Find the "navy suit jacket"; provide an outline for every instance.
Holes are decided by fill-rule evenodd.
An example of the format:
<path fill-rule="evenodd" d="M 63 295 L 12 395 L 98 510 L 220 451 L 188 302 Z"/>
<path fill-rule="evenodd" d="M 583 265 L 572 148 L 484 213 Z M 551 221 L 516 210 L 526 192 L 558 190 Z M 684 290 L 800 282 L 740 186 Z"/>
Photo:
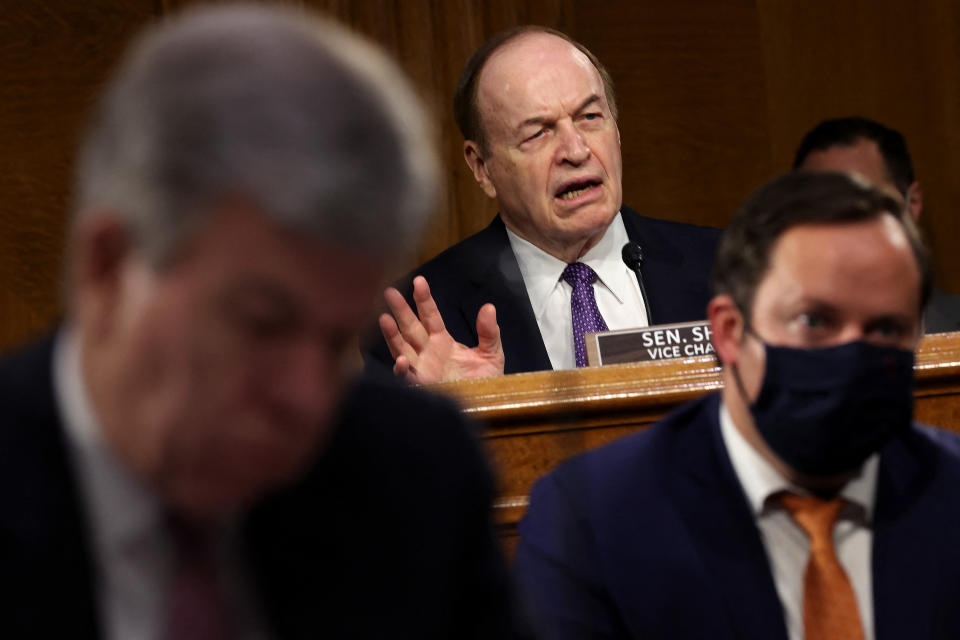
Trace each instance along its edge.
<path fill-rule="evenodd" d="M 787 640 L 787 631 L 768 560 L 754 519 L 723 445 L 719 424 L 719 395 L 712 395 L 685 405 L 648 430 L 571 459 L 534 485 L 529 511 L 521 523 L 515 570 L 534 621 L 542 639 L 638 638 Z M 881 452 L 873 533 L 872 561 L 876 640 L 960 638 L 960 455 L 956 435 L 915 425 L 892 440 Z"/>
<path fill-rule="evenodd" d="M 960 331 L 960 295 L 948 294 L 935 287 L 924 313 L 924 329 L 926 333 L 934 333 Z"/>
<path fill-rule="evenodd" d="M 495 304 L 505 356 L 505 374 L 552 369 L 524 283 L 503 222 L 498 214 L 487 228 L 448 249 L 409 274 L 398 286 L 413 309 L 412 280 L 418 274 L 426 277 L 447 329 L 455 340 L 470 347 L 477 346 L 476 319 L 480 308 L 487 303 Z M 716 229 L 645 217 L 624 206 L 620 211 L 629 238 L 640 245 L 645 256 L 641 269 L 654 324 L 702 320 L 706 317 L 706 306 L 710 298 L 710 273 L 720 232 Z M 370 337 L 363 355 L 369 367 L 392 369 L 394 360 L 377 328 Z"/>
<path fill-rule="evenodd" d="M 344 408 L 341 424 L 312 471 L 295 485 L 273 494 L 253 509 L 242 524 L 243 556 L 268 625 L 279 638 L 510 638 L 514 623 L 506 569 L 488 517 L 493 485 L 476 443 L 455 408 L 444 401 L 400 388 L 395 382 L 365 380 L 358 385 Z M 51 341 L 0 361 L 0 613 L 5 638 L 99 638 L 103 633 L 96 603 L 97 574 L 87 537 L 88 530 L 59 419 L 51 383 Z"/>

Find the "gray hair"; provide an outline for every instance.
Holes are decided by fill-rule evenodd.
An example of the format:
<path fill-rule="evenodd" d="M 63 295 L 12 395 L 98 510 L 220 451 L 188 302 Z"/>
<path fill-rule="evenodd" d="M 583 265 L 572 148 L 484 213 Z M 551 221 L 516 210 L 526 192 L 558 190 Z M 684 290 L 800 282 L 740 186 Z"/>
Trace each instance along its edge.
<path fill-rule="evenodd" d="M 378 49 L 335 25 L 297 10 L 251 5 L 218 6 L 192 10 L 149 29 L 130 51 L 104 95 L 81 149 L 76 184 L 75 219 L 106 210 L 123 217 L 131 227 L 137 248 L 158 268 L 172 261 L 179 247 L 201 226 L 213 208 L 227 198 L 245 198 L 272 221 L 290 229 L 396 257 L 415 244 L 438 198 L 438 165 L 423 109 L 399 68 Z"/>

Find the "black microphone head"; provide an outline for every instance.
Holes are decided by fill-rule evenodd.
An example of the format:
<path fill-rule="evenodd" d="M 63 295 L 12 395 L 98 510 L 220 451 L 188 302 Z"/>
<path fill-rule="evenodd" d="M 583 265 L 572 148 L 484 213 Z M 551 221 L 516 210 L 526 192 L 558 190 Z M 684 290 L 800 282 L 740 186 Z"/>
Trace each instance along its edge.
<path fill-rule="evenodd" d="M 643 264 L 643 253 L 639 244 L 631 241 L 625 244 L 622 249 L 622 259 L 629 268 L 636 270 Z"/>

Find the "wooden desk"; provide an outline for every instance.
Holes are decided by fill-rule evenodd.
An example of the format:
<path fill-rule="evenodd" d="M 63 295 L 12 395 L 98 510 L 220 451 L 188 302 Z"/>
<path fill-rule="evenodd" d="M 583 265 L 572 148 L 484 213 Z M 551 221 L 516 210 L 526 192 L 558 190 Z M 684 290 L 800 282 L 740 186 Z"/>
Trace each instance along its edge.
<path fill-rule="evenodd" d="M 640 363 L 571 370 L 535 372 L 433 385 L 430 389 L 455 397 L 468 415 L 486 422 L 485 440 L 501 482 L 495 507 L 495 520 L 508 546 L 515 542 L 516 525 L 526 508 L 528 492 L 533 482 L 562 460 L 650 425 L 681 403 L 722 387 L 720 368 L 712 356 Z M 916 358 L 915 417 L 922 422 L 960 431 L 960 333 L 926 335 L 920 344 Z"/>

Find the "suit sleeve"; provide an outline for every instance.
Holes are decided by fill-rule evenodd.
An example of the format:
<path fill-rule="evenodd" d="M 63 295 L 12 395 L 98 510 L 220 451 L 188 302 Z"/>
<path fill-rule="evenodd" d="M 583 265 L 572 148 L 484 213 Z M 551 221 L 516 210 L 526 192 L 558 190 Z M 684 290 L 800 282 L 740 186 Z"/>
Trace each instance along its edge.
<path fill-rule="evenodd" d="M 463 455 L 453 455 L 450 459 L 458 459 L 461 469 L 470 469 L 469 478 L 455 500 L 460 511 L 458 526 L 461 541 L 459 557 L 461 593 L 455 600 L 453 624 L 457 638 L 478 640 L 532 640 L 518 609 L 516 593 L 499 540 L 496 535 L 491 516 L 494 488 L 493 478 L 479 449 L 472 440 Z M 452 418 L 464 422 L 457 411 Z M 447 477 L 456 477 L 452 471 Z"/>
<path fill-rule="evenodd" d="M 514 568 L 523 606 L 537 637 L 546 640 L 571 640 L 628 638 L 621 620 L 602 580 L 600 564 L 591 530 L 584 514 L 578 512 L 555 472 L 537 482 L 531 493 L 530 507 L 520 526 L 521 539 L 517 549 Z"/>

